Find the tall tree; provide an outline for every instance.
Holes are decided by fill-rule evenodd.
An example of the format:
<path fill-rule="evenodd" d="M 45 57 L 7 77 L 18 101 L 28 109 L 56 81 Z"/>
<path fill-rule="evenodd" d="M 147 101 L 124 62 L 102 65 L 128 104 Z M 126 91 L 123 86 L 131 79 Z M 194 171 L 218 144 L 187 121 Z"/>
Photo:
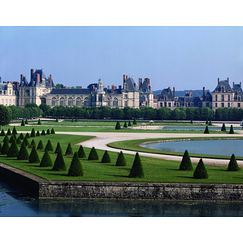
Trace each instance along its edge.
<path fill-rule="evenodd" d="M 1 126 L 6 126 L 10 123 L 12 114 L 11 115 L 10 109 L 9 109 L 3 105 L 0 105 L 0 129 L 1 131 Z"/>

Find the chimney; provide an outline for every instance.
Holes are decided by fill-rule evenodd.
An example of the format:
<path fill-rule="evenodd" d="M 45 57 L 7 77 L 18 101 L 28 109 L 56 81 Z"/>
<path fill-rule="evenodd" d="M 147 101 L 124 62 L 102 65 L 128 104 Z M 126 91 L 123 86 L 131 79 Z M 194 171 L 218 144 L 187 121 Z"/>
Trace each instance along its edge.
<path fill-rule="evenodd" d="M 21 74 L 20 77 L 20 83 L 23 79 L 23 74 Z"/>
<path fill-rule="evenodd" d="M 196 90 L 194 93 L 194 97 L 196 97 Z"/>
<path fill-rule="evenodd" d="M 115 89 L 117 89 L 117 86 L 115 86 Z"/>
<path fill-rule="evenodd" d="M 115 87 L 116 86 L 112 85 L 112 93 L 114 93 Z"/>
<path fill-rule="evenodd" d="M 80 86 L 80 89 L 82 89 L 82 86 Z"/>
<path fill-rule="evenodd" d="M 19 90 L 19 82 L 15 81 L 13 83 L 15 86 L 16 90 Z"/>
<path fill-rule="evenodd" d="M 168 92 L 172 91 L 171 90 L 171 87 L 168 87 Z"/>
<path fill-rule="evenodd" d="M 233 83 L 233 88 L 235 85 L 233 81 Z"/>
<path fill-rule="evenodd" d="M 122 87 L 123 86 L 119 85 L 119 89 L 122 89 Z"/>
<path fill-rule="evenodd" d="M 40 79 L 40 74 L 38 74 L 37 73 L 36 78 L 37 85 L 39 85 Z"/>
<path fill-rule="evenodd" d="M 50 81 L 50 85 L 52 86 L 52 75 L 50 73 L 50 79 L 49 77 Z"/>
<path fill-rule="evenodd" d="M 126 79 L 126 75 L 123 75 L 123 81 L 127 80 Z"/>
<path fill-rule="evenodd" d="M 127 81 L 128 79 L 128 75 L 125 75 L 126 79 Z"/>
<path fill-rule="evenodd" d="M 219 77 L 218 79 L 218 85 L 219 83 Z"/>
<path fill-rule="evenodd" d="M 95 85 L 92 85 L 92 90 L 95 90 Z"/>
<path fill-rule="evenodd" d="M 145 78 L 145 80 L 148 87 L 150 84 L 150 79 L 149 78 Z"/>
<path fill-rule="evenodd" d="M 229 77 L 227 77 L 227 81 L 229 84 Z"/>
<path fill-rule="evenodd" d="M 191 91 L 189 91 L 189 97 L 193 96 L 192 95 Z"/>
<path fill-rule="evenodd" d="M 205 98 L 205 87 L 203 87 L 203 98 Z"/>
<path fill-rule="evenodd" d="M 175 100 L 175 87 L 173 87 L 173 100 Z"/>
<path fill-rule="evenodd" d="M 34 74 L 34 69 L 31 69 L 31 78 L 30 78 L 32 81 Z"/>
<path fill-rule="evenodd" d="M 240 83 L 240 88 L 241 86 L 241 81 Z"/>
<path fill-rule="evenodd" d="M 142 84 L 142 78 L 139 78 L 139 90 Z"/>
<path fill-rule="evenodd" d="M 108 91 L 110 88 L 110 86 L 108 86 Z"/>

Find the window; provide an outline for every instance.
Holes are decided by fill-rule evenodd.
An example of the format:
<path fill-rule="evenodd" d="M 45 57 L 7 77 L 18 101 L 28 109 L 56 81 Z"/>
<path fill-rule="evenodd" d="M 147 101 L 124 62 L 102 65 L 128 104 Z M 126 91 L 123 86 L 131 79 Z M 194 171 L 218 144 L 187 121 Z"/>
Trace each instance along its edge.
<path fill-rule="evenodd" d="M 70 96 L 70 98 L 68 98 L 68 106 L 73 106 L 73 100 Z"/>
<path fill-rule="evenodd" d="M 163 103 L 160 103 L 160 107 L 163 107 Z"/>
<path fill-rule="evenodd" d="M 228 101 L 230 101 L 230 95 L 228 95 Z"/>
<path fill-rule="evenodd" d="M 241 100 L 240 96 L 236 97 L 239 99 L 236 100 L 240 101 Z"/>
<path fill-rule="evenodd" d="M 114 107 L 118 107 L 118 99 L 116 98 L 114 98 L 113 105 Z"/>
<path fill-rule="evenodd" d="M 87 96 L 84 100 L 84 106 L 89 106 L 89 100 Z"/>
<path fill-rule="evenodd" d="M 238 103 L 238 107 L 240 107 L 240 103 Z"/>
<path fill-rule="evenodd" d="M 228 107 L 230 107 L 230 103 L 228 103 Z"/>
<path fill-rule="evenodd" d="M 11 99 L 9 99 L 9 105 L 11 105 Z"/>
<path fill-rule="evenodd" d="M 221 103 L 221 107 L 223 108 L 224 107 L 224 103 Z"/>
<path fill-rule="evenodd" d="M 6 101 L 6 107 L 8 104 L 8 100 L 6 98 L 5 103 Z"/>
<path fill-rule="evenodd" d="M 63 106 L 65 105 L 65 100 L 62 96 L 60 99 L 60 105 L 64 105 Z"/>
<path fill-rule="evenodd" d="M 168 103 L 169 107 L 171 107 L 171 103 Z"/>
<path fill-rule="evenodd" d="M 78 97 L 76 100 L 76 104 L 77 106 L 81 106 L 81 99 Z"/>
<path fill-rule="evenodd" d="M 221 101 L 224 101 L 224 95 L 221 96 Z"/>
<path fill-rule="evenodd" d="M 215 101 L 217 101 L 217 95 L 215 95 Z"/>
<path fill-rule="evenodd" d="M 52 98 L 52 106 L 56 106 L 56 98 Z"/>
<path fill-rule="evenodd" d="M 129 106 L 128 105 L 128 101 L 125 101 L 124 104 L 125 107 Z"/>
<path fill-rule="evenodd" d="M 215 103 L 215 107 L 217 107 L 217 103 Z"/>
<path fill-rule="evenodd" d="M 167 102 L 164 102 L 164 107 L 167 107 Z"/>

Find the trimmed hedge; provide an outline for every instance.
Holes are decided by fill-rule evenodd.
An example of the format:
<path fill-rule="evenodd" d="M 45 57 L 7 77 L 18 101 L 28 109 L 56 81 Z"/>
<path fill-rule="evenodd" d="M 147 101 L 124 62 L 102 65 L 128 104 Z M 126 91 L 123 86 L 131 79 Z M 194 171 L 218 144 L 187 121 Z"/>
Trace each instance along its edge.
<path fill-rule="evenodd" d="M 24 142 L 23 142 L 20 149 L 19 153 L 17 157 L 17 160 L 28 160 L 29 159 L 29 155 Z"/>
<path fill-rule="evenodd" d="M 101 163 L 111 163 L 111 160 L 107 150 L 106 149 L 102 158 Z"/>
<path fill-rule="evenodd" d="M 96 149 L 93 147 L 92 147 L 88 157 L 88 160 L 98 160 L 99 159 Z"/>
<path fill-rule="evenodd" d="M 35 137 L 36 136 L 35 131 L 35 129 L 33 127 L 31 133 L 30 137 Z"/>
<path fill-rule="evenodd" d="M 239 167 L 234 154 L 232 154 L 230 161 L 228 165 L 228 169 L 226 170 L 231 171 L 239 171 L 240 169 L 240 167 Z"/>
<path fill-rule="evenodd" d="M 6 135 L 3 129 L 2 128 L 0 136 L 5 136 Z"/>
<path fill-rule="evenodd" d="M 139 153 L 137 152 L 135 157 L 133 165 L 130 171 L 129 177 L 134 178 L 143 178 L 144 176 L 143 168 L 142 165 L 139 155 Z"/>
<path fill-rule="evenodd" d="M 30 145 L 28 140 L 26 136 L 25 136 L 22 144 L 26 145 L 24 146 L 29 146 Z"/>
<path fill-rule="evenodd" d="M 62 152 L 63 154 L 62 149 L 59 142 L 58 141 L 55 151 L 55 153 L 58 153 L 60 150 L 61 154 Z"/>
<path fill-rule="evenodd" d="M 25 126 L 24 118 L 23 120 L 22 118 L 21 126 Z"/>
<path fill-rule="evenodd" d="M 9 143 L 6 139 L 3 144 L 3 146 L 1 150 L 1 154 L 7 154 L 9 150 Z"/>
<path fill-rule="evenodd" d="M 85 153 L 82 145 L 80 145 L 78 152 L 79 159 L 80 158 L 85 158 L 86 156 L 86 154 Z"/>
<path fill-rule="evenodd" d="M 73 157 L 70 167 L 69 166 L 68 176 L 83 176 L 83 171 L 81 163 L 79 159 L 78 154 L 76 151 L 73 156 Z"/>
<path fill-rule="evenodd" d="M 42 140 L 40 140 L 37 147 L 37 150 L 43 150 L 44 148 L 44 146 Z"/>
<path fill-rule="evenodd" d="M 226 131 L 226 127 L 224 122 L 221 128 L 221 131 Z"/>
<path fill-rule="evenodd" d="M 234 134 L 234 132 L 233 125 L 231 125 L 230 129 L 229 134 Z"/>
<path fill-rule="evenodd" d="M 12 134 L 17 135 L 17 131 L 15 127 L 15 125 L 12 131 Z"/>
<path fill-rule="evenodd" d="M 49 139 L 44 150 L 47 151 L 45 150 L 49 151 L 53 151 L 53 147 L 51 142 Z"/>
<path fill-rule="evenodd" d="M 51 134 L 55 134 L 54 128 L 51 129 Z"/>
<path fill-rule="evenodd" d="M 117 159 L 116 164 L 116 166 L 126 166 L 126 161 L 124 157 L 124 155 L 122 151 L 120 151 L 120 152 Z"/>
<path fill-rule="evenodd" d="M 33 138 L 32 140 L 29 147 L 31 148 L 36 147 L 35 140 Z"/>
<path fill-rule="evenodd" d="M 209 134 L 209 130 L 207 125 L 204 131 L 204 134 Z"/>
<path fill-rule="evenodd" d="M 41 135 L 46 135 L 46 134 L 44 130 L 42 130 Z"/>
<path fill-rule="evenodd" d="M 121 129 L 120 122 L 118 120 L 115 127 L 116 131 L 117 130 Z"/>
<path fill-rule="evenodd" d="M 73 155 L 73 153 L 72 148 L 70 143 L 69 143 L 66 150 L 65 155 L 65 156 L 72 155 Z"/>
<path fill-rule="evenodd" d="M 65 164 L 61 150 L 58 150 L 57 156 L 55 161 L 54 164 L 53 168 L 51 169 L 54 171 L 65 171 L 67 169 Z"/>
<path fill-rule="evenodd" d="M 194 172 L 193 177 L 197 179 L 207 179 L 208 177 L 207 171 L 204 164 L 202 159 L 200 159 L 198 164 Z"/>
<path fill-rule="evenodd" d="M 36 147 L 32 147 L 31 154 L 30 152 L 29 158 L 29 162 L 32 163 L 40 163 L 40 160 L 37 152 Z"/>
<path fill-rule="evenodd" d="M 39 166 L 42 167 L 48 167 L 53 166 L 53 164 L 50 156 L 48 150 L 46 150 L 42 158 L 41 162 Z"/>
<path fill-rule="evenodd" d="M 13 139 L 13 140 L 7 154 L 7 157 L 17 157 L 19 152 L 17 144 L 15 139 Z"/>
<path fill-rule="evenodd" d="M 180 165 L 179 170 L 186 170 L 190 171 L 188 170 L 193 170 L 193 169 L 191 161 L 189 154 L 187 150 L 185 150 L 182 160 Z"/>

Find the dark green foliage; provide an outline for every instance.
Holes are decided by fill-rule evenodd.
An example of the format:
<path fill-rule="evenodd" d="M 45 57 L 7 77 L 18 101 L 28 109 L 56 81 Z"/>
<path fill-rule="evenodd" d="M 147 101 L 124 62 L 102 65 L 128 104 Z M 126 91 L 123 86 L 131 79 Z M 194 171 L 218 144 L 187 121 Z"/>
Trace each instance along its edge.
<path fill-rule="evenodd" d="M 36 145 L 34 140 L 33 138 L 29 147 L 31 148 L 36 147 Z"/>
<path fill-rule="evenodd" d="M 189 154 L 187 150 L 185 150 L 182 160 L 180 165 L 179 170 L 193 170 L 193 169 L 191 161 Z"/>
<path fill-rule="evenodd" d="M 7 141 L 9 143 L 10 140 L 9 139 L 7 135 L 6 134 L 3 140 L 3 142 Z"/>
<path fill-rule="evenodd" d="M 134 117 L 133 124 L 133 125 L 137 125 L 136 117 L 135 119 Z"/>
<path fill-rule="evenodd" d="M 73 119 L 71 119 L 71 122 L 73 122 Z"/>
<path fill-rule="evenodd" d="M 204 164 L 202 159 L 200 159 L 198 164 L 194 172 L 194 173 L 193 177 L 197 179 L 207 179 L 208 177 L 207 171 Z"/>
<path fill-rule="evenodd" d="M 233 125 L 231 125 L 230 129 L 229 134 L 234 134 L 234 132 Z"/>
<path fill-rule="evenodd" d="M 21 140 L 25 139 L 24 138 L 23 134 L 21 133 L 19 137 L 20 137 Z"/>
<path fill-rule="evenodd" d="M 48 150 L 46 150 L 42 158 L 40 165 L 40 167 L 46 167 L 53 166 L 53 164 L 50 156 Z"/>
<path fill-rule="evenodd" d="M 66 150 L 65 154 L 66 156 L 69 155 L 73 155 L 73 153 L 72 148 L 70 143 L 69 143 Z"/>
<path fill-rule="evenodd" d="M 7 135 L 11 135 L 12 134 L 10 128 L 9 128 L 7 132 Z"/>
<path fill-rule="evenodd" d="M 21 126 L 25 126 L 24 118 L 21 123 Z"/>
<path fill-rule="evenodd" d="M 224 122 L 221 128 L 221 131 L 226 131 L 226 127 Z"/>
<path fill-rule="evenodd" d="M 207 125 L 204 131 L 204 134 L 209 134 L 209 130 Z"/>
<path fill-rule="evenodd" d="M 26 136 L 25 136 L 22 144 L 26 145 L 24 146 L 29 146 L 30 145 L 28 140 Z"/>
<path fill-rule="evenodd" d="M 52 169 L 54 171 L 63 171 L 67 169 L 63 158 L 62 152 L 59 150 L 57 154 L 56 161 L 55 159 L 54 165 Z"/>
<path fill-rule="evenodd" d="M 127 128 L 127 123 L 125 121 L 124 126 L 124 128 Z"/>
<path fill-rule="evenodd" d="M 212 126 L 212 123 L 210 119 L 209 124 L 209 126 Z"/>
<path fill-rule="evenodd" d="M 89 160 L 98 160 L 99 158 L 96 150 L 93 146 L 89 154 L 88 159 Z"/>
<path fill-rule="evenodd" d="M 41 125 L 41 121 L 42 120 L 38 119 L 38 123 L 36 124 Z"/>
<path fill-rule="evenodd" d="M 234 154 L 232 154 L 230 161 L 228 165 L 228 169 L 226 170 L 231 171 L 239 171 L 240 169 L 240 167 L 239 167 Z"/>
<path fill-rule="evenodd" d="M 75 118 L 75 122 L 78 122 L 78 120 L 79 119 Z"/>
<path fill-rule="evenodd" d="M 86 156 L 86 154 L 85 153 L 82 145 L 80 145 L 78 152 L 79 159 L 80 158 L 85 158 Z"/>
<path fill-rule="evenodd" d="M 0 142 L 0 151 L 1 153 L 2 146 Z"/>
<path fill-rule="evenodd" d="M 17 131 L 15 127 L 15 125 L 12 131 L 12 134 L 17 135 Z"/>
<path fill-rule="evenodd" d="M 128 126 L 132 126 L 130 121 L 129 119 Z"/>
<path fill-rule="evenodd" d="M 49 151 L 53 151 L 53 147 L 51 142 L 49 139 L 46 145 L 45 150 L 46 152 L 46 150 Z"/>
<path fill-rule="evenodd" d="M 25 123 L 26 124 L 28 124 L 28 120 L 26 118 Z"/>
<path fill-rule="evenodd" d="M 36 136 L 40 136 L 40 132 L 38 130 L 36 133 Z"/>
<path fill-rule="evenodd" d="M 44 130 L 42 130 L 41 135 L 46 135 L 46 134 Z"/>
<path fill-rule="evenodd" d="M 1 154 L 7 154 L 9 150 L 9 143 L 6 139 L 3 144 L 3 146 L 1 150 Z"/>
<path fill-rule="evenodd" d="M 206 121 L 206 125 L 208 125 L 208 118 Z"/>
<path fill-rule="evenodd" d="M 34 127 L 33 129 L 32 127 L 31 135 L 29 136 L 34 137 L 36 136 L 35 131 Z"/>
<path fill-rule="evenodd" d="M 77 152 L 75 152 L 73 156 L 71 164 L 68 172 L 68 176 L 83 176 L 83 171 L 81 163 L 78 156 Z"/>
<path fill-rule="evenodd" d="M 15 141 L 16 139 L 16 137 L 12 134 L 10 138 L 9 143 L 12 143 L 14 139 Z"/>
<path fill-rule="evenodd" d="M 116 131 L 117 130 L 121 129 L 120 122 L 118 120 L 115 127 Z"/>
<path fill-rule="evenodd" d="M 37 147 L 37 150 L 43 150 L 44 148 L 44 146 L 42 140 L 40 140 Z"/>
<path fill-rule="evenodd" d="M 1 126 L 5 126 L 9 125 L 9 124 L 11 120 L 11 110 L 10 112 L 9 107 L 5 107 L 4 105 L 0 105 L 0 129 L 1 127 Z"/>
<path fill-rule="evenodd" d="M 51 134 L 55 134 L 54 128 L 51 129 Z"/>
<path fill-rule="evenodd" d="M 106 149 L 102 158 L 101 163 L 111 163 L 111 160 L 107 150 Z"/>
<path fill-rule="evenodd" d="M 32 163 L 40 163 L 40 160 L 35 146 L 33 146 L 31 152 L 29 156 L 29 162 Z"/>
<path fill-rule="evenodd" d="M 122 151 L 120 151 L 120 152 L 117 159 L 116 164 L 116 166 L 125 166 L 126 165 L 126 161 L 124 157 L 124 155 Z"/>
<path fill-rule="evenodd" d="M 17 144 L 15 139 L 13 139 L 12 143 L 8 151 L 7 156 L 8 157 L 17 157 L 19 152 Z"/>
<path fill-rule="evenodd" d="M 58 118 L 56 118 L 56 122 L 58 122 Z"/>
<path fill-rule="evenodd" d="M 16 141 L 16 142 L 19 146 L 22 142 L 20 138 L 20 136 L 19 136 Z"/>
<path fill-rule="evenodd" d="M 19 153 L 17 157 L 17 160 L 28 160 L 29 159 L 29 155 L 25 145 L 24 142 L 23 142 L 20 149 Z"/>
<path fill-rule="evenodd" d="M 58 141 L 55 151 L 55 153 L 59 153 L 57 152 L 61 151 L 61 154 L 62 152 L 63 154 L 62 149 L 59 142 Z"/>
<path fill-rule="evenodd" d="M 137 152 L 135 157 L 133 165 L 130 172 L 129 177 L 134 178 L 143 178 L 144 176 L 143 168 L 142 165 L 138 152 Z"/>
<path fill-rule="evenodd" d="M 26 139 L 30 138 L 30 136 L 28 132 L 27 132 L 25 136 L 26 137 L 28 138 Z"/>
<path fill-rule="evenodd" d="M 193 124 L 193 121 L 192 118 L 190 123 Z"/>
<path fill-rule="evenodd" d="M 3 129 L 2 128 L 0 136 L 5 136 L 6 135 Z"/>
<path fill-rule="evenodd" d="M 46 134 L 49 135 L 50 135 L 50 130 L 48 128 Z"/>

